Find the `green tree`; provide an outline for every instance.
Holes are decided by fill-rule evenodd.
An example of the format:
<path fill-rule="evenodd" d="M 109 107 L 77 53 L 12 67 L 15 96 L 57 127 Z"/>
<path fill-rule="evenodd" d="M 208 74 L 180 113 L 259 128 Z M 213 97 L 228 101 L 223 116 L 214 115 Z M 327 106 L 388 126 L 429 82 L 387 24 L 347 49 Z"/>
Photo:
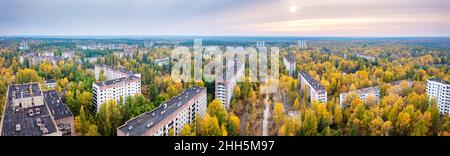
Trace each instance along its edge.
<path fill-rule="evenodd" d="M 219 99 L 214 99 L 208 106 L 207 111 L 210 115 L 217 118 L 219 122 L 220 125 L 228 120 L 228 116 L 226 111 L 224 107 Z"/>
<path fill-rule="evenodd" d="M 236 115 L 232 114 L 231 114 L 228 120 L 227 128 L 228 130 L 228 135 L 233 136 L 238 136 L 240 134 L 239 131 L 240 125 L 240 121 L 238 117 Z"/>
<path fill-rule="evenodd" d="M 122 115 L 120 110 L 120 105 L 117 105 L 115 100 L 112 99 L 102 104 L 99 109 L 96 117 L 98 122 L 97 122 L 99 127 L 98 127 L 100 134 L 104 135 L 105 136 L 113 136 L 117 134 L 116 132 L 116 128 L 120 126 L 122 119 Z"/>
<path fill-rule="evenodd" d="M 315 113 L 313 110 L 309 109 L 307 109 L 305 113 L 305 116 L 302 122 L 301 128 L 300 131 L 301 135 L 308 136 L 317 136 L 318 132 L 317 133 L 318 127 L 317 118 Z"/>

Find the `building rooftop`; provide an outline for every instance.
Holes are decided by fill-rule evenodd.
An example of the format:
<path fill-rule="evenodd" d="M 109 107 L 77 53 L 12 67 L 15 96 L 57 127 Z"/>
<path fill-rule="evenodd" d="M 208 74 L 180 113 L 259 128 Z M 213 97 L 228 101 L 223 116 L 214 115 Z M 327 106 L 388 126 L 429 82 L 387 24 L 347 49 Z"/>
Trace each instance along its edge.
<path fill-rule="evenodd" d="M 292 63 L 295 63 L 295 58 L 291 55 L 286 55 L 285 58 L 286 60 Z"/>
<path fill-rule="evenodd" d="M 181 106 L 185 104 L 194 97 L 200 93 L 207 88 L 197 86 L 193 86 L 183 91 L 181 94 L 180 94 L 163 103 L 158 107 L 148 112 L 142 114 L 128 121 L 123 125 L 118 128 L 121 131 L 128 135 L 133 136 L 141 136 L 155 125 L 166 118 L 177 110 Z"/>
<path fill-rule="evenodd" d="M 126 74 L 130 75 L 130 76 L 135 74 L 135 73 L 122 67 L 115 67 L 108 65 L 103 64 L 101 65 L 94 65 L 97 67 L 108 68 L 114 70 L 119 71 Z"/>
<path fill-rule="evenodd" d="M 55 120 L 57 120 L 73 116 L 72 112 L 70 111 L 66 104 L 64 104 L 60 98 L 60 96 L 55 90 L 52 90 L 48 91 L 44 91 L 43 93 L 45 102 L 48 107 L 48 108 Z"/>
<path fill-rule="evenodd" d="M 325 90 L 325 89 L 320 83 L 310 76 L 307 72 L 303 71 L 299 71 L 299 75 L 303 75 L 301 76 L 304 77 L 306 80 L 316 91 L 321 90 Z"/>
<path fill-rule="evenodd" d="M 124 77 L 118 78 L 116 79 L 108 80 L 100 82 L 95 83 L 96 85 L 100 87 L 101 86 L 106 86 L 114 84 L 121 82 L 123 82 L 136 79 L 140 79 L 140 77 L 136 76 L 132 75 L 134 76 Z"/>
<path fill-rule="evenodd" d="M 46 83 L 55 83 L 57 82 L 53 79 L 49 79 L 44 82 Z"/>
<path fill-rule="evenodd" d="M 18 99 L 30 97 L 41 96 L 42 94 L 40 90 L 39 85 L 36 83 L 32 83 L 30 84 L 19 84 L 11 85 L 10 87 L 10 91 L 11 91 L 10 95 L 16 99 Z"/>
<path fill-rule="evenodd" d="M 352 93 L 360 94 L 374 92 L 379 91 L 379 86 L 372 86 L 374 87 L 369 87 L 356 90 L 347 92 L 341 93 L 341 95 L 345 96 Z"/>
<path fill-rule="evenodd" d="M 441 79 L 435 78 L 431 78 L 427 80 L 432 81 L 433 81 L 441 83 L 448 85 L 450 85 L 450 82 L 448 81 L 443 80 Z"/>
<path fill-rule="evenodd" d="M 2 129 L 1 136 L 39 136 L 52 133 L 57 132 L 57 129 L 53 120 L 48 110 L 46 105 L 42 105 L 23 109 L 16 109 L 18 110 L 13 109 L 12 98 L 13 93 L 17 86 L 21 86 L 28 89 L 28 86 L 33 86 L 33 88 L 38 85 L 35 83 L 33 84 L 17 85 L 13 85 L 9 86 L 6 102 L 6 104 L 3 116 Z"/>

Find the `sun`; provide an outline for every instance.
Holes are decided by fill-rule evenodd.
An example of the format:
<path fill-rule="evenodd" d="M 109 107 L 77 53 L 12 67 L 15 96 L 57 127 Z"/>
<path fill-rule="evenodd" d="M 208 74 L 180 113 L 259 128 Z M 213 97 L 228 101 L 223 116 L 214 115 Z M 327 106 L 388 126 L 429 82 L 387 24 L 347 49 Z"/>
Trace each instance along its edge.
<path fill-rule="evenodd" d="M 297 6 L 295 5 L 291 5 L 289 8 L 290 13 L 295 13 L 297 10 Z"/>

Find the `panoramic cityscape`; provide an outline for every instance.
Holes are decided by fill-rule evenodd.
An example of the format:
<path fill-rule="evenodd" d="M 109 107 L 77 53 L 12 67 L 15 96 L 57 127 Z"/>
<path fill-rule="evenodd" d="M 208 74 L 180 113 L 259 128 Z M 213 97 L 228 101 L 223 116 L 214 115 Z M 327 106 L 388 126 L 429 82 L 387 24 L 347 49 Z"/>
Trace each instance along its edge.
<path fill-rule="evenodd" d="M 443 0 L 383 0 L 375 2 L 355 0 L 332 0 L 328 2 L 318 2 L 310 0 L 251 0 L 245 1 L 229 0 L 198 0 L 146 1 L 142 0 L 120 1 L 96 0 L 65 1 L 0 0 L 0 136 L 450 136 L 450 2 Z"/>

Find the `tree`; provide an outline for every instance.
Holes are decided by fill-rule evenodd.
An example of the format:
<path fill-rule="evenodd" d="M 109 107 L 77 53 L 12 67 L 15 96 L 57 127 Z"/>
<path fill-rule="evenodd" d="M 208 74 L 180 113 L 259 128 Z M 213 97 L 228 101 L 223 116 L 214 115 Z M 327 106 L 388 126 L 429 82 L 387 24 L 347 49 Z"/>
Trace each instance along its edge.
<path fill-rule="evenodd" d="M 96 117 L 98 122 L 99 127 L 99 132 L 104 136 L 112 136 L 117 134 L 116 132 L 116 128 L 120 126 L 122 119 L 122 115 L 120 110 L 120 105 L 117 105 L 115 100 L 111 99 L 101 105 Z"/>
<path fill-rule="evenodd" d="M 232 114 L 231 114 L 228 120 L 228 125 L 227 123 L 228 129 L 227 127 L 228 131 L 228 135 L 233 136 L 237 136 L 241 133 L 239 133 L 240 127 L 240 121 L 238 117 L 236 115 Z"/>
<path fill-rule="evenodd" d="M 238 85 L 236 85 L 233 90 L 233 95 L 238 99 L 240 99 L 241 93 L 241 91 Z"/>
<path fill-rule="evenodd" d="M 392 122 L 390 121 L 385 121 L 382 125 L 381 130 L 381 134 L 384 136 L 389 136 L 390 132 L 392 128 Z"/>
<path fill-rule="evenodd" d="M 89 124 L 89 129 L 87 133 L 86 132 L 85 136 L 100 136 L 100 135 L 97 130 L 98 130 L 97 126 L 93 124 L 91 124 L 90 126 Z"/>
<path fill-rule="evenodd" d="M 274 120 L 276 124 L 277 125 L 281 125 L 284 119 L 283 110 L 284 112 L 283 104 L 278 102 L 276 104 L 275 102 L 274 111 L 273 109 L 274 115 Z"/>
<path fill-rule="evenodd" d="M 300 103 L 298 98 L 297 97 L 294 101 L 293 108 L 295 110 L 299 110 L 300 108 Z"/>
<path fill-rule="evenodd" d="M 98 82 L 105 81 L 107 79 L 105 74 L 103 70 L 101 70 L 99 75 Z"/>
<path fill-rule="evenodd" d="M 317 134 L 318 127 L 317 120 L 316 116 L 313 110 L 309 109 L 307 109 L 305 113 L 305 116 L 302 122 L 301 128 L 300 131 L 301 135 L 308 136 L 316 136 Z"/>
<path fill-rule="evenodd" d="M 190 125 L 191 124 L 185 124 L 182 128 L 180 132 L 180 136 L 195 136 L 195 131 L 194 133 Z"/>
<path fill-rule="evenodd" d="M 227 113 L 220 100 L 218 99 L 214 99 L 208 106 L 207 111 L 208 109 L 208 114 L 210 114 L 212 116 L 217 118 L 219 122 L 219 124 L 221 124 L 227 121 L 228 117 L 227 118 Z"/>
<path fill-rule="evenodd" d="M 335 105 L 334 111 L 334 115 L 333 120 L 334 123 L 337 127 L 341 127 L 343 122 L 343 117 L 342 110 L 339 105 Z"/>
<path fill-rule="evenodd" d="M 439 131 L 440 119 L 440 115 L 437 104 L 436 99 L 432 99 L 429 106 L 427 110 L 427 112 L 430 112 L 431 120 L 431 124 L 432 122 L 431 128 L 433 135 L 437 135 L 437 134 Z"/>
<path fill-rule="evenodd" d="M 373 136 L 382 136 L 383 134 L 382 125 L 383 127 L 383 120 L 379 117 L 375 119 L 370 122 L 370 133 L 371 131 L 370 135 Z"/>
<path fill-rule="evenodd" d="M 80 132 L 82 135 L 88 132 L 90 127 L 89 127 L 90 125 L 88 120 L 85 114 L 84 108 L 85 107 L 81 106 L 79 118 L 80 124 Z"/>
<path fill-rule="evenodd" d="M 35 70 L 28 68 L 24 68 L 26 69 L 19 69 L 16 75 L 16 82 L 19 83 L 24 83 L 39 82 L 43 80 L 40 78 Z"/>
<path fill-rule="evenodd" d="M 278 131 L 278 135 L 281 136 L 294 136 L 298 135 L 298 133 L 300 129 L 300 122 L 299 117 L 287 117 L 285 120 L 285 121 Z"/>
<path fill-rule="evenodd" d="M 152 101 L 156 100 L 157 95 L 158 97 L 159 91 L 156 85 L 154 84 L 150 84 L 149 87 L 148 92 L 149 92 L 148 94 L 150 98 L 150 101 Z"/>
<path fill-rule="evenodd" d="M 411 124 L 411 119 L 409 113 L 403 111 L 401 112 L 400 112 L 397 118 L 396 126 L 398 134 L 401 135 L 407 135 L 409 132 Z"/>
<path fill-rule="evenodd" d="M 203 119 L 199 118 L 196 119 L 198 124 L 196 132 L 198 136 L 219 136 L 223 135 L 223 131 L 222 133 L 221 128 L 219 125 L 219 122 L 217 118 L 215 116 L 211 116 L 207 113 Z"/>

